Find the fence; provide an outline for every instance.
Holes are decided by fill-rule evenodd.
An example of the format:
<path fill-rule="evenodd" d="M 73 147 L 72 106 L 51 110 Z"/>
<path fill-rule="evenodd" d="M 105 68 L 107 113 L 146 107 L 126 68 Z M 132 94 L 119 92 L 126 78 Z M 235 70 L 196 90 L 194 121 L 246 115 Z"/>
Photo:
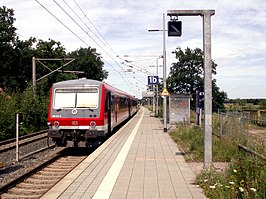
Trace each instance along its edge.
<path fill-rule="evenodd" d="M 266 120 L 264 120 L 266 112 L 260 113 L 260 117 L 258 120 L 258 114 L 251 113 L 250 111 L 241 111 L 243 112 L 235 111 L 228 111 L 225 113 L 218 113 L 218 121 L 216 127 L 214 127 L 214 132 L 215 134 L 235 142 L 236 144 L 240 144 L 245 146 L 265 156 L 266 146 Z"/>

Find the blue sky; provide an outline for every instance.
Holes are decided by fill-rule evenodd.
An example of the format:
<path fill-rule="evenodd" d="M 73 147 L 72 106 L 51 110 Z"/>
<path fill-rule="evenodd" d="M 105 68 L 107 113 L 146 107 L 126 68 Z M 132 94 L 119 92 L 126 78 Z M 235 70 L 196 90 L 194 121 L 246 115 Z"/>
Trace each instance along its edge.
<path fill-rule="evenodd" d="M 1 0 L 1 4 L 15 10 L 15 26 L 21 39 L 27 39 L 32 36 L 45 40 L 50 38 L 61 42 L 65 47 L 67 51 L 72 51 L 82 47 L 90 46 L 97 49 L 97 52 L 101 54 L 105 63 L 105 68 L 109 73 L 108 83 L 141 98 L 141 93 L 146 90 L 147 75 L 156 75 L 155 67 L 157 58 L 162 54 L 162 32 L 148 32 L 148 29 L 163 29 L 163 14 L 169 10 L 214 9 L 216 14 L 211 17 L 212 37 L 212 59 L 218 64 L 217 75 L 213 76 L 217 81 L 218 87 L 227 93 L 229 98 L 266 98 L 266 23 L 266 5 L 264 0 L 241 0 L 236 1 L 222 0 L 213 1 L 209 0 L 148 0 L 144 1 L 134 0 L 38 0 L 39 4 L 36 0 Z M 167 64 L 167 74 L 169 73 L 171 64 L 176 61 L 172 52 L 178 45 L 183 49 L 188 47 L 193 49 L 197 47 L 202 48 L 202 17 L 178 17 L 183 23 L 182 37 L 172 38 L 166 38 Z M 72 33 L 43 8 L 40 4 L 44 6 L 82 39 L 82 41 Z M 56 2 L 79 23 L 82 29 L 76 24 L 59 7 Z M 159 76 L 162 77 L 162 68 L 159 66 Z M 158 63 L 162 66 L 162 59 L 158 59 Z M 165 16 L 168 22 L 169 17 Z"/>

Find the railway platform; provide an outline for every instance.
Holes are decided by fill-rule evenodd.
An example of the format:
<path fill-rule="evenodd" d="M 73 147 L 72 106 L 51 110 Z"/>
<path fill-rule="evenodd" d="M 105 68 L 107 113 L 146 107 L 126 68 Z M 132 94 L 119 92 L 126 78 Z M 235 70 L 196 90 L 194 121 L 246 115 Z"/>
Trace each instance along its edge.
<path fill-rule="evenodd" d="M 86 199 L 90 198 L 99 199 L 111 198 L 116 199 L 134 198 L 138 199 L 142 198 L 147 199 L 175 198 L 182 199 L 194 198 L 197 199 L 206 198 L 201 188 L 194 184 L 195 179 L 195 175 L 183 158 L 182 153 L 170 137 L 168 133 L 163 133 L 163 124 L 159 118 L 152 117 L 146 108 L 141 107 L 140 111 L 125 125 L 99 147 L 69 174 L 59 182 L 48 192 L 41 198 L 46 199 L 56 198 L 65 199 L 75 199 L 79 198 Z"/>

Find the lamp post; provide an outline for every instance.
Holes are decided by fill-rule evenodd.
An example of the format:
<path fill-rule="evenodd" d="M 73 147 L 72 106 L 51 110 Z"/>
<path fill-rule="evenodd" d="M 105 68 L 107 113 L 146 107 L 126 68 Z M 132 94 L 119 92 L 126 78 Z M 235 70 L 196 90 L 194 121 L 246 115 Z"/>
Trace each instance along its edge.
<path fill-rule="evenodd" d="M 166 85 L 166 47 L 165 30 L 166 32 L 165 27 L 165 13 L 163 13 L 163 30 L 156 29 L 148 30 L 149 32 L 154 31 L 163 31 L 163 86 L 165 90 L 167 86 Z M 164 132 L 167 132 L 167 114 L 166 116 L 167 112 L 167 96 L 164 96 L 163 101 L 163 114 L 164 128 Z"/>
<path fill-rule="evenodd" d="M 156 100 L 155 116 L 158 117 L 158 101 L 159 103 L 158 96 L 158 84 L 155 85 L 156 91 L 156 98 L 155 102 Z M 158 72 L 158 67 L 162 67 L 162 65 L 159 66 L 158 64 L 158 60 L 161 58 L 163 58 L 163 57 L 161 54 L 160 56 L 156 58 L 156 65 L 155 66 L 153 65 L 149 67 L 156 67 L 156 76 L 159 77 Z"/>

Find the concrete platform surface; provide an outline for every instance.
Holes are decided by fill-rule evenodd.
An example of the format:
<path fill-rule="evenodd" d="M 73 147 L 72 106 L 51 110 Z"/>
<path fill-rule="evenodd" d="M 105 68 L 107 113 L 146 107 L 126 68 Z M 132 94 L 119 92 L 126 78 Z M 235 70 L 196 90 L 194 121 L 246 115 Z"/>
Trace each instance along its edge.
<path fill-rule="evenodd" d="M 109 198 L 116 199 L 140 199 L 142 198 L 147 199 L 182 198 L 186 199 L 190 198 L 201 199 L 206 198 L 201 188 L 194 184 L 195 179 L 195 175 L 183 158 L 182 153 L 177 147 L 168 134 L 163 132 L 163 125 L 160 119 L 151 116 L 149 111 L 145 108 L 141 107 L 140 112 L 124 126 L 89 156 L 83 162 L 56 185 L 46 194 L 42 198 L 78 199 L 79 198 L 86 199 L 90 198 L 101 199 Z"/>

